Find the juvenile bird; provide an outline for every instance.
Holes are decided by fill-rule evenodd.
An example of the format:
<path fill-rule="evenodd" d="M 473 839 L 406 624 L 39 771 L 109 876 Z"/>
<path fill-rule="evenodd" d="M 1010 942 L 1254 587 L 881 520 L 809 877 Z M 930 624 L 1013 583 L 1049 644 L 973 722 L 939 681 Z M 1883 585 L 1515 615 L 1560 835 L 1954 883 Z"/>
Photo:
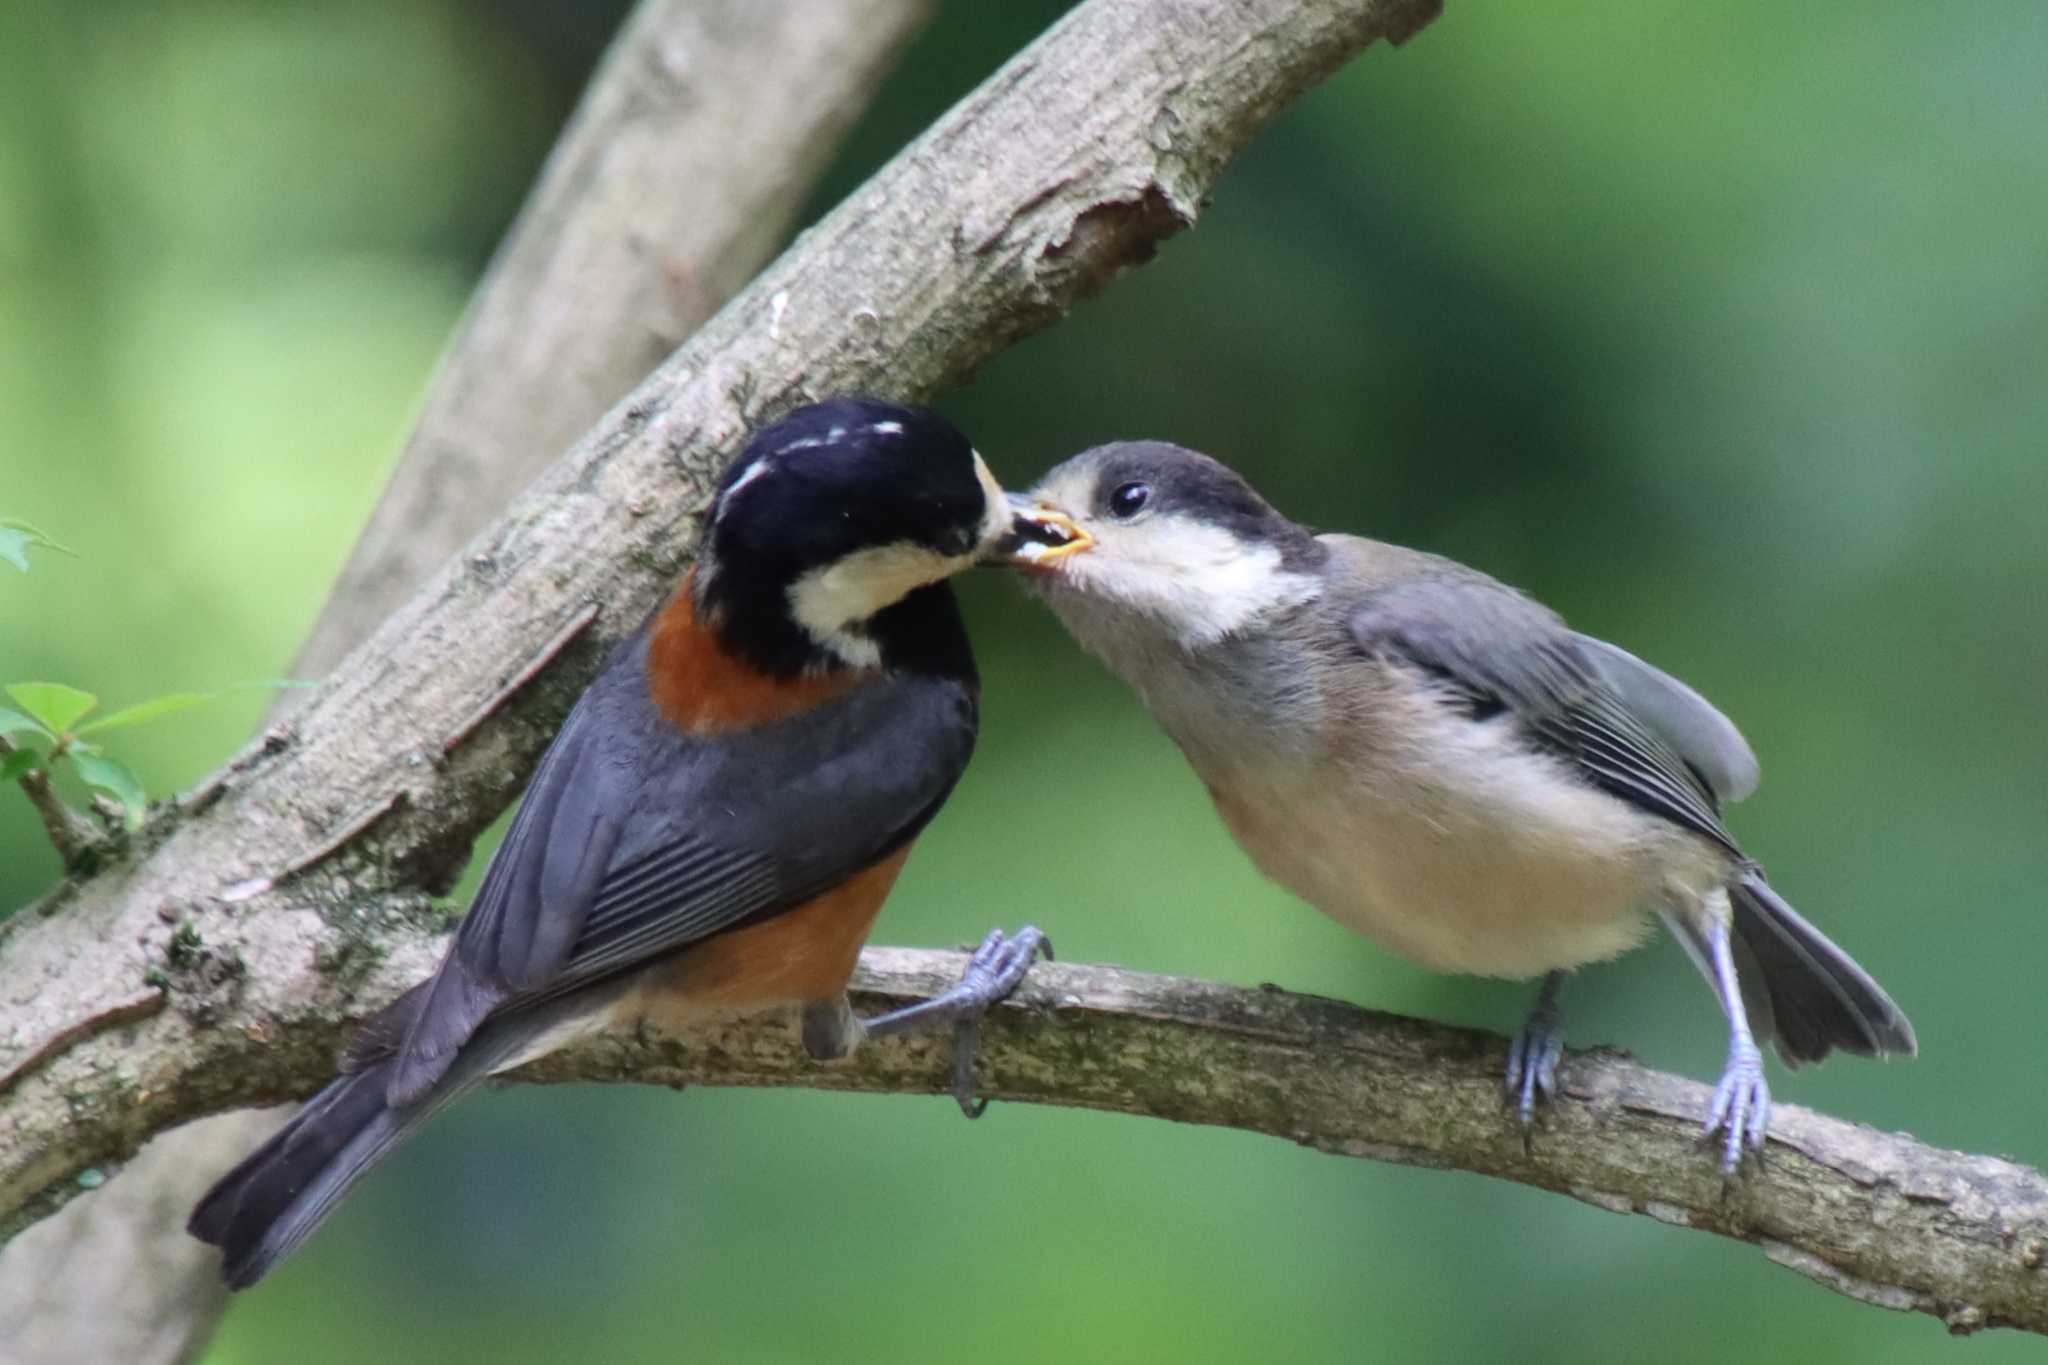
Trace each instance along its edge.
<path fill-rule="evenodd" d="M 1079 642 L 1131 685 L 1204 782 L 1224 823 L 1262 871 L 1334 918 L 1433 970 L 1542 980 L 1535 1009 L 1507 1053 L 1507 1091 L 1523 1124 L 1553 1091 L 1561 1046 L 1559 992 L 1565 973 L 1638 944 L 1653 910 L 1670 927 L 1714 990 L 1728 1021 L 1728 1055 L 1703 1131 L 1721 1134 L 1724 1171 L 1765 1139 L 1770 1101 L 1757 1040 L 1772 1041 L 1787 1064 L 1822 1060 L 1834 1048 L 1872 1056 L 1916 1051 L 1911 1024 L 1870 976 L 1779 896 L 1721 823 L 1720 804 L 1748 796 L 1760 777 L 1753 753 L 1731 722 L 1689 687 L 1616 646 L 1570 630 L 1556 614 L 1482 573 L 1436 556 L 1347 535 L 1317 535 L 1284 517 L 1217 460 L 1167 443 L 1129 442 L 1095 448 L 1058 465 L 1019 503 L 1034 514 L 1001 549 Z"/>
<path fill-rule="evenodd" d="M 838 399 L 802 408 L 757 432 L 719 482 L 694 570 L 588 686 L 539 764 L 520 809 L 438 971 L 371 1021 L 346 1054 L 341 1075 L 204 1197 L 189 1220 L 192 1234 L 223 1249 L 226 1281 L 249 1286 L 309 1235 L 369 1168 L 445 1106 L 486 1079 L 597 1030 L 648 1018 L 674 1027 L 729 1013 L 800 1004 L 802 1044 L 818 1059 L 844 1057 L 864 1038 L 931 1023 L 956 1023 L 955 1095 L 971 1118 L 973 1020 L 1018 983 L 1045 941 L 1036 929 L 988 935 L 954 991 L 879 1018 L 857 1020 L 844 994 L 859 951 L 916 838 L 960 778 L 976 739 L 979 681 L 948 579 L 1011 530 L 1013 514 L 1003 492 L 963 435 L 935 413 L 868 399 Z"/>

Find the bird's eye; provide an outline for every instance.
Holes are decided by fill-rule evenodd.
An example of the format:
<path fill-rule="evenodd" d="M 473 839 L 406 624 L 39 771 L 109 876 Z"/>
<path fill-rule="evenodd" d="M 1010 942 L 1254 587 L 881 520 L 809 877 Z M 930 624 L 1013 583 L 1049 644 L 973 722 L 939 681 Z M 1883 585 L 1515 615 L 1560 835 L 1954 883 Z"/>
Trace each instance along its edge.
<path fill-rule="evenodd" d="M 1112 491 L 1108 501 L 1108 508 L 1112 515 L 1120 519 L 1129 519 L 1137 515 L 1149 502 L 1152 492 L 1150 485 L 1140 480 L 1122 484 Z"/>

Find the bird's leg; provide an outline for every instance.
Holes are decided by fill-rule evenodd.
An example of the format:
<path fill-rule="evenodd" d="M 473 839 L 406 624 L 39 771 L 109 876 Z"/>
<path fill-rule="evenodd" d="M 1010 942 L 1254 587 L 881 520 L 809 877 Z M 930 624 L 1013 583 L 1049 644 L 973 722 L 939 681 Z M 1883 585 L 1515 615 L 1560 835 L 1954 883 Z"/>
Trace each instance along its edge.
<path fill-rule="evenodd" d="M 803 1006 L 801 1020 L 801 1041 L 808 1055 L 819 1062 L 842 1061 L 856 1049 L 863 1033 L 861 1022 L 854 1014 L 846 995 L 842 993 L 829 1000 L 808 1001 Z"/>
<path fill-rule="evenodd" d="M 1016 988 L 1040 953 L 1049 961 L 1053 956 L 1051 941 L 1038 929 L 1027 925 L 1008 938 L 1000 929 L 992 929 L 972 955 L 958 985 L 930 999 L 861 1022 L 866 1036 L 884 1036 L 949 1022 L 954 1027 L 954 1065 L 952 1094 L 968 1118 L 978 1118 L 988 1103 L 974 1098 L 974 1066 L 979 1047 L 979 1025 L 989 1008 Z"/>
<path fill-rule="evenodd" d="M 1729 920 L 1725 916 L 1717 918 L 1706 932 L 1707 963 L 1712 984 L 1729 1023 L 1729 1049 L 1726 1065 L 1718 1083 L 1702 1131 L 1704 1137 L 1725 1129 L 1722 1165 L 1723 1174 L 1733 1174 L 1746 1148 L 1761 1153 L 1768 1124 L 1770 1101 L 1761 1054 L 1747 1021 L 1731 949 Z"/>
<path fill-rule="evenodd" d="M 1508 1098 L 1514 1105 L 1518 1120 L 1525 1129 L 1531 1125 L 1538 1098 L 1548 1100 L 1555 1092 L 1555 1071 L 1563 1049 L 1559 995 L 1566 974 L 1561 970 L 1547 973 L 1540 986 L 1537 1001 L 1522 1029 L 1515 1035 L 1508 1050 L 1505 1081 Z"/>

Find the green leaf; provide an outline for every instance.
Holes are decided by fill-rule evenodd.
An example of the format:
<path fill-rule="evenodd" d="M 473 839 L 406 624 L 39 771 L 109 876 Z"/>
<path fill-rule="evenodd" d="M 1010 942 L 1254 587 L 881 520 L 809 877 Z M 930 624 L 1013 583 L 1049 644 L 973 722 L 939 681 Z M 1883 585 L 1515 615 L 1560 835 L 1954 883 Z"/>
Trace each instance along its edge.
<path fill-rule="evenodd" d="M 15 751 L 0 759 L 0 783 L 13 781 L 42 764 L 42 757 L 35 750 L 23 748 Z"/>
<path fill-rule="evenodd" d="M 6 707 L 0 707 L 0 736 L 8 736 L 25 732 L 38 734 L 54 742 L 56 736 L 50 732 L 37 720 Z"/>
<path fill-rule="evenodd" d="M 106 791 L 120 801 L 124 809 L 126 826 L 131 831 L 140 828 L 146 810 L 147 798 L 140 781 L 132 771 L 117 760 L 101 755 L 74 753 L 71 757 L 80 777 L 92 787 Z"/>
<path fill-rule="evenodd" d="M 180 692 L 163 695 L 119 709 L 76 728 L 75 733 L 81 735 L 136 725 L 213 700 L 219 693 Z"/>
<path fill-rule="evenodd" d="M 60 684 L 25 682 L 6 686 L 7 692 L 28 714 L 54 734 L 66 732 L 83 716 L 92 710 L 98 703 L 96 695 Z"/>
<path fill-rule="evenodd" d="M 70 556 L 74 553 L 27 523 L 11 519 L 0 519 L 0 558 L 12 563 L 22 572 L 30 572 L 31 565 L 26 552 L 30 547 L 51 549 Z"/>

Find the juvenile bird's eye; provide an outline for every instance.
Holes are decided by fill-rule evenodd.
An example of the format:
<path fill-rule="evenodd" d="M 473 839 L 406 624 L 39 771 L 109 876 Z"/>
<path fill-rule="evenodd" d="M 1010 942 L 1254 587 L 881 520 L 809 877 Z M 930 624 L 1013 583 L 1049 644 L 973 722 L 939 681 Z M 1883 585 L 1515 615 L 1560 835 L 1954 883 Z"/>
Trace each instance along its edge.
<path fill-rule="evenodd" d="M 1108 501 L 1108 506 L 1111 514 L 1121 519 L 1128 519 L 1134 516 L 1148 504 L 1152 491 L 1150 485 L 1140 480 L 1122 484 L 1113 490 Z"/>

